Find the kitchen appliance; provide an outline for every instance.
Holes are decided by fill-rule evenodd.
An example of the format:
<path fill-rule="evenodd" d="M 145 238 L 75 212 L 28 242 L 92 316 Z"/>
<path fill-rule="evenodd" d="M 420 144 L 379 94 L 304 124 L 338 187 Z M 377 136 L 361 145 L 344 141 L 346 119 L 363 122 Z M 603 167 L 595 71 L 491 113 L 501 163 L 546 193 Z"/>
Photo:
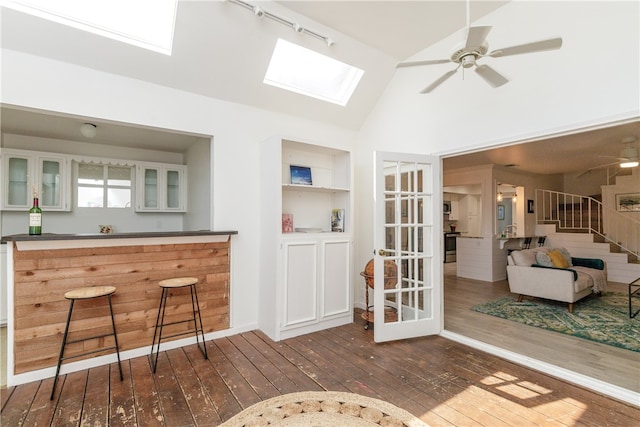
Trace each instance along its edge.
<path fill-rule="evenodd" d="M 460 232 L 444 232 L 444 263 L 456 262 L 456 237 L 460 235 Z"/>
<path fill-rule="evenodd" d="M 443 202 L 443 213 L 446 214 L 450 214 L 451 212 L 451 203 L 450 201 L 447 201 Z"/>

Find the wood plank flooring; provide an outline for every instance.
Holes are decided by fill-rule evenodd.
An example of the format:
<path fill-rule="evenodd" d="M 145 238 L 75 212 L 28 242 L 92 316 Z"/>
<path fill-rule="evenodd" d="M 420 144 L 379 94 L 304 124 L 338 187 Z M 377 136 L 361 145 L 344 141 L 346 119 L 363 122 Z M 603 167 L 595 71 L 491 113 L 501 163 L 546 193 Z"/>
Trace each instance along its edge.
<path fill-rule="evenodd" d="M 437 336 L 379 344 L 373 343 L 372 330 L 365 331 L 358 311 L 356 323 L 275 343 L 258 331 L 207 341 L 209 359 L 205 360 L 195 345 L 160 353 L 157 375 L 152 374 L 147 356 L 123 361 L 124 381 L 120 381 L 117 365 L 105 366 L 61 376 L 54 400 L 49 400 L 53 379 L 0 389 L 0 425 L 5 426 L 72 426 L 76 425 L 147 426 L 215 426 L 256 402 L 290 392 L 321 390 L 346 391 L 386 400 L 409 411 L 433 426 L 638 426 L 640 418 L 640 409 Z M 493 322 L 491 316 L 476 317 L 468 306 L 509 291 L 503 283 L 491 284 L 457 278 L 451 271 L 453 264 L 446 267 L 445 292 L 445 323 L 448 330 L 465 330 L 469 336 L 484 337 L 529 351 L 537 350 L 542 356 L 553 354 L 560 360 L 587 360 L 587 370 L 599 371 L 598 365 L 615 365 L 603 375 L 624 376 L 615 372 L 622 366 L 638 368 L 636 352 L 625 351 L 616 355 L 616 349 L 606 346 L 594 349 L 584 340 L 556 341 L 556 333 L 549 337 L 516 325 L 512 331 L 505 331 L 505 325 Z"/>
<path fill-rule="evenodd" d="M 346 391 L 386 400 L 411 412 L 433 426 L 544 426 L 627 426 L 636 425 L 640 419 L 640 409 L 613 400 L 437 336 L 427 337 L 382 344 L 373 344 L 371 331 L 365 331 L 360 322 L 275 343 L 260 332 L 251 332 L 207 342 L 210 360 L 205 360 L 195 345 L 160 353 L 157 375 L 152 375 L 146 356 L 124 361 L 124 381 L 120 381 L 116 364 L 63 375 L 53 401 L 49 401 L 52 379 L 2 389 L 2 426 L 78 425 L 145 426 L 214 426 L 256 402 L 290 392 L 321 390 Z"/>

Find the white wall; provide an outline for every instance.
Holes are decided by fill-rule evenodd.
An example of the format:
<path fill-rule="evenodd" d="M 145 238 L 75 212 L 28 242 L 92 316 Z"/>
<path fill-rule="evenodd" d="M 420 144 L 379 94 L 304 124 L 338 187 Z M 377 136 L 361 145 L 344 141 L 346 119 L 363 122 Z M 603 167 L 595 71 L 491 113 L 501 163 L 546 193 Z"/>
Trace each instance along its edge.
<path fill-rule="evenodd" d="M 215 185 L 211 184 L 211 166 L 213 162 L 212 154 L 213 150 L 212 145 L 214 141 L 202 141 L 189 148 L 185 156 L 185 162 L 188 166 L 187 181 L 187 211 L 184 215 L 183 222 L 184 231 L 208 230 L 212 221 L 213 216 L 210 208 L 211 204 L 211 188 L 215 189 Z"/>
<path fill-rule="evenodd" d="M 501 58 L 489 58 L 481 60 L 509 78 L 510 82 L 499 88 L 491 88 L 473 72 L 458 73 L 429 95 L 417 93 L 453 67 L 449 64 L 399 69 L 361 131 L 356 154 L 356 213 L 357 218 L 356 265 L 364 265 L 370 257 L 372 246 L 372 151 L 377 150 L 430 154 L 451 154 L 518 141 L 524 141 L 640 116 L 640 38 L 638 21 L 640 2 L 544 2 L 519 1 L 510 3 L 472 24 L 494 26 L 488 38 L 491 50 L 562 35 L 564 42 L 561 50 Z M 447 58 L 452 48 L 465 38 L 462 30 L 410 59 L 414 60 Z"/>
<path fill-rule="evenodd" d="M 9 50 L 2 49 L 2 103 L 13 105 L 153 127 L 214 136 L 212 157 L 213 161 L 211 182 L 215 184 L 212 202 L 213 230 L 237 230 L 239 234 L 232 238 L 232 265 L 231 324 L 236 330 L 256 327 L 257 319 L 258 294 L 259 228 L 259 144 L 271 136 L 279 134 L 290 138 L 316 141 L 339 147 L 352 147 L 357 137 L 356 133 L 310 121 L 204 97 L 156 85 Z"/>

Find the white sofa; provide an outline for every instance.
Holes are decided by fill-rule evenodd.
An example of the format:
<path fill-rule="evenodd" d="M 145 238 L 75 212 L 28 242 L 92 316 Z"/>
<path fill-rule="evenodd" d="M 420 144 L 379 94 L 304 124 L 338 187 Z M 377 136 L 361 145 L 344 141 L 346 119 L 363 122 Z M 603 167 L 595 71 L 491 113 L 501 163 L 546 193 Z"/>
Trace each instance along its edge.
<path fill-rule="evenodd" d="M 601 294 L 606 288 L 606 265 L 603 260 L 591 258 L 579 258 L 571 257 L 566 250 L 561 249 L 569 266 L 565 268 L 548 265 L 549 255 L 553 248 L 545 247 L 540 247 L 518 251 L 512 251 L 508 256 L 507 275 L 511 292 L 518 294 L 518 301 L 522 301 L 524 296 L 530 296 L 560 301 L 568 303 L 569 312 L 573 313 L 573 303 L 592 293 Z M 537 255 L 538 251 L 548 256 Z M 543 262 L 547 265 L 540 264 Z"/>

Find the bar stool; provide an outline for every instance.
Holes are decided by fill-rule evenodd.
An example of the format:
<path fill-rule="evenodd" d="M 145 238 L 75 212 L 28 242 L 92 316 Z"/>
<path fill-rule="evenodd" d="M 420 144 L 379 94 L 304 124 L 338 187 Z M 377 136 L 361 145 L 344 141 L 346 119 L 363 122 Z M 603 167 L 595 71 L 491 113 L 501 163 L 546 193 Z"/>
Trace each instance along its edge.
<path fill-rule="evenodd" d="M 61 347 L 55 376 L 50 399 L 53 400 L 62 361 L 68 359 L 75 358 L 91 354 L 105 351 L 115 349 L 117 357 L 120 374 L 120 380 L 122 381 L 123 377 L 117 337 L 111 299 L 111 295 L 116 292 L 116 288 L 112 286 L 97 286 L 95 287 L 88 287 L 80 288 L 69 291 L 64 294 L 65 299 L 70 300 L 70 305 Z M 76 300 L 88 300 L 102 297 L 107 297 L 109 306 L 112 328 L 112 332 L 110 333 L 81 338 L 69 341 L 67 339 L 74 306 Z M 64 356 L 65 347 L 69 344 L 100 338 L 114 336 L 114 346 L 97 349 L 65 357 Z"/>
<path fill-rule="evenodd" d="M 208 359 L 198 298 L 197 293 L 197 287 L 198 279 L 193 277 L 182 277 L 178 278 L 173 278 L 160 281 L 159 285 L 162 289 L 162 293 L 156 323 L 150 356 L 153 372 L 156 372 L 160 343 L 163 338 L 169 338 L 194 333 L 196 337 L 196 342 L 202 353 L 205 359 Z M 191 318 L 168 323 L 164 323 L 165 313 L 170 289 L 183 288 L 189 287 L 191 296 L 192 314 Z M 194 329 L 176 333 L 166 337 L 162 337 L 163 329 L 166 326 L 184 323 L 194 322 Z M 200 347 L 198 332 L 202 337 L 202 347 Z M 157 344 L 157 346 L 154 360 L 154 349 Z"/>

